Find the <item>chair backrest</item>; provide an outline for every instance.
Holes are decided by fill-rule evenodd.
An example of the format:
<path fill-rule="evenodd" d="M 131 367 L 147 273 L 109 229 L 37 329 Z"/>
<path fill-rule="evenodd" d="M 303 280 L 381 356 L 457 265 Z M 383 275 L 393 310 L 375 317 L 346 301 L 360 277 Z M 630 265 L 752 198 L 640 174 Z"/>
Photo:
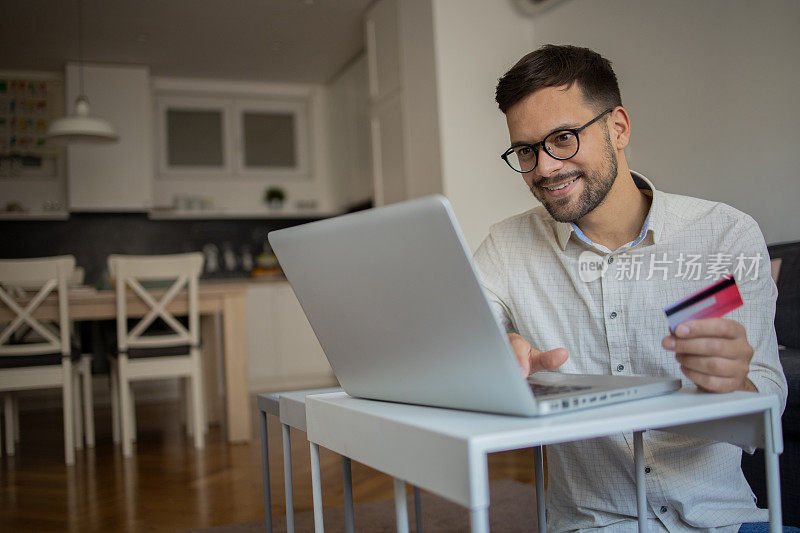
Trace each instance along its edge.
<path fill-rule="evenodd" d="M 203 254 L 197 253 L 143 256 L 121 255 L 109 255 L 108 262 L 110 275 L 116 282 L 117 334 L 118 349 L 123 353 L 130 348 L 149 348 L 199 344 L 198 282 L 203 263 Z M 147 310 L 142 318 L 132 328 L 128 327 L 129 309 L 128 292 L 135 294 Z M 186 311 L 176 314 L 168 309 L 180 294 L 181 299 L 186 298 Z M 168 327 L 168 331 L 148 335 L 148 330 L 158 318 Z M 188 315 L 188 328 L 175 317 Z"/>
<path fill-rule="evenodd" d="M 75 268 L 75 257 L 70 255 L 30 259 L 10 259 L 0 260 L 0 307 L 4 307 L 11 311 L 11 320 L 0 330 L 0 356 L 56 354 L 69 355 L 71 351 L 67 286 Z M 34 317 L 35 312 L 49 295 L 55 291 L 58 304 L 57 319 L 44 321 Z M 37 342 L 16 343 L 14 335 L 25 331 L 22 327 L 31 329 L 41 341 Z M 29 300 L 27 294 L 36 292 Z"/>

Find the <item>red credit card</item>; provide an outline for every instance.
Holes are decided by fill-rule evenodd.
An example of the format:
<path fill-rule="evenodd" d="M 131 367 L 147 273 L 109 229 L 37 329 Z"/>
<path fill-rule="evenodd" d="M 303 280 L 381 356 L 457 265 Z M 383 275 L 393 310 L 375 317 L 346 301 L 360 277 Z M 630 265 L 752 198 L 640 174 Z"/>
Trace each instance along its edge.
<path fill-rule="evenodd" d="M 680 323 L 691 320 L 720 317 L 744 304 L 733 276 L 729 275 L 707 287 L 665 308 L 670 331 L 674 334 L 675 329 Z"/>

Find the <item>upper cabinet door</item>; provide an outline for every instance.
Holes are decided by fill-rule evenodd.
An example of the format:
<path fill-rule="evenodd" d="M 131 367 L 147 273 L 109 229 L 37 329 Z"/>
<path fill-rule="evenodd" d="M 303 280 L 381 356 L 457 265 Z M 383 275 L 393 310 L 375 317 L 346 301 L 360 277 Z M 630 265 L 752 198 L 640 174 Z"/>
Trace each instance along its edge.
<path fill-rule="evenodd" d="M 237 158 L 236 172 L 241 176 L 254 177 L 265 175 L 277 178 L 310 178 L 309 160 L 308 105 L 306 101 L 278 100 L 271 101 L 253 100 L 251 101 L 238 101 L 234 104 L 236 128 Z"/>
<path fill-rule="evenodd" d="M 374 4 L 367 12 L 365 16 L 365 22 L 369 69 L 370 99 L 374 102 L 382 99 L 400 88 L 401 84 L 401 73 L 398 26 L 398 12 L 396 0 L 383 0 Z"/>
<path fill-rule="evenodd" d="M 159 175 L 173 177 L 212 177 L 228 173 L 233 160 L 233 147 L 230 139 L 233 128 L 231 106 L 227 100 L 215 98 L 172 96 L 162 96 L 157 98 L 157 140 L 159 156 Z"/>
<path fill-rule="evenodd" d="M 70 211 L 148 211 L 152 205 L 152 182 L 153 178 L 151 104 L 149 73 L 147 67 L 118 67 L 83 65 L 84 91 L 89 100 L 92 115 L 106 119 L 116 128 L 120 140 L 107 144 L 70 144 L 67 150 L 68 203 Z M 80 67 L 70 63 L 66 69 L 66 107 L 71 114 L 80 88 Z"/>

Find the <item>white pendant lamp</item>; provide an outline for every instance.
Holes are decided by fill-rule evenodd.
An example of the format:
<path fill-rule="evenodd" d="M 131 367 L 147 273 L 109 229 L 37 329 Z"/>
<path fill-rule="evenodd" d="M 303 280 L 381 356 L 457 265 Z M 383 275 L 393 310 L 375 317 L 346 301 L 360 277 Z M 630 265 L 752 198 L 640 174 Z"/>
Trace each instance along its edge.
<path fill-rule="evenodd" d="M 79 1 L 79 18 L 78 22 L 79 36 L 79 55 L 80 91 L 75 103 L 74 114 L 53 121 L 47 131 L 48 138 L 63 143 L 88 143 L 113 142 L 119 139 L 113 126 L 107 121 L 101 118 L 90 116 L 88 99 L 85 94 L 84 89 L 83 54 L 82 1 Z"/>

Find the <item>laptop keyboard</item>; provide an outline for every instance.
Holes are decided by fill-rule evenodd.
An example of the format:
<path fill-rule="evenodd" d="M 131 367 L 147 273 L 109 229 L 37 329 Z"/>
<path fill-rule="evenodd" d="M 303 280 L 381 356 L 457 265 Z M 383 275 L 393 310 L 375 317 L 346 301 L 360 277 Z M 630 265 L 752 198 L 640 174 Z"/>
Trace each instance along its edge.
<path fill-rule="evenodd" d="M 588 386 L 568 385 L 548 385 L 540 383 L 530 383 L 530 386 L 535 396 L 555 395 L 574 392 L 591 389 L 592 388 Z"/>

